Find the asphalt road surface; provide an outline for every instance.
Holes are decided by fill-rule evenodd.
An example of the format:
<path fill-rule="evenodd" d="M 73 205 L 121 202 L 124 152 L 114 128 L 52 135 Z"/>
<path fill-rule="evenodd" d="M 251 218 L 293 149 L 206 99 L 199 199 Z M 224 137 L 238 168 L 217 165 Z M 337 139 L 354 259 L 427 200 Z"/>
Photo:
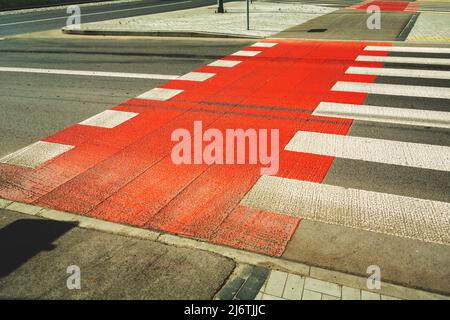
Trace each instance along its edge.
<path fill-rule="evenodd" d="M 143 0 L 139 1 L 107 4 L 95 6 L 81 6 L 81 23 L 95 22 L 99 21 L 157 13 L 179 10 L 214 4 L 216 0 Z M 20 12 L 13 14 L 0 14 L 0 37 L 55 29 L 59 29 L 65 26 L 69 16 L 65 9 L 47 8 L 49 9 L 24 13 Z"/>

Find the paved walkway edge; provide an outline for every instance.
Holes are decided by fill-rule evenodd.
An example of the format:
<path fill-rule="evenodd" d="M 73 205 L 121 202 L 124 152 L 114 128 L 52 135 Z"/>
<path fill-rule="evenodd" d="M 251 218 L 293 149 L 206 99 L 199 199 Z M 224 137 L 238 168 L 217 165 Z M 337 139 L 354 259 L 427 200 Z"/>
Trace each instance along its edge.
<path fill-rule="evenodd" d="M 0 198 L 0 209 L 4 209 L 57 221 L 62 221 L 75 223 L 78 227 L 90 229 L 132 237 L 154 241 L 175 246 L 201 250 L 215 253 L 232 259 L 239 263 L 262 266 L 272 269 L 314 278 L 320 280 L 331 282 L 341 285 L 348 286 L 402 299 L 423 300 L 450 300 L 450 296 L 446 296 L 434 293 L 383 282 L 380 290 L 369 290 L 366 285 L 367 278 L 357 276 L 307 265 L 300 263 L 284 259 L 271 257 L 223 246 L 212 244 L 195 239 L 171 234 L 160 233 L 155 231 L 119 224 L 83 216 L 76 214 L 64 212 Z"/>
<path fill-rule="evenodd" d="M 251 39 L 261 39 L 265 37 L 263 37 L 240 35 L 234 34 L 230 34 L 207 32 L 166 31 L 148 31 L 108 30 L 88 30 L 78 29 L 80 30 L 62 28 L 61 30 L 64 34 L 79 35 L 93 35 L 110 36 L 131 36 L 172 37 L 186 37 L 209 38 L 228 38 Z"/>

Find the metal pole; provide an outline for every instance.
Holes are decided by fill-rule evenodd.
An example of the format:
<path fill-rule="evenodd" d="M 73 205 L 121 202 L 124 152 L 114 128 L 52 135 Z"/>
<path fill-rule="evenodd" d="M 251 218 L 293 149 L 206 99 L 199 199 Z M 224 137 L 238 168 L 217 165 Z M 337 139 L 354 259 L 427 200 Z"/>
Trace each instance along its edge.
<path fill-rule="evenodd" d="M 220 13 L 224 13 L 224 9 L 223 0 L 218 0 L 218 7 L 217 12 Z"/>
<path fill-rule="evenodd" d="M 247 2 L 247 30 L 250 30 L 249 15 L 249 8 L 250 0 L 245 1 Z"/>

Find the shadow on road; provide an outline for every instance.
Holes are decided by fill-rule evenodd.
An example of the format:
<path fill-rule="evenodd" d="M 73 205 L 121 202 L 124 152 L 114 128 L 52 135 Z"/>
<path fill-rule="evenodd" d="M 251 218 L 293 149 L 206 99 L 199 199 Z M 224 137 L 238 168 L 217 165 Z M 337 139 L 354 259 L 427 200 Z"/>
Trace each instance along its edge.
<path fill-rule="evenodd" d="M 0 229 L 0 279 L 8 275 L 41 251 L 47 251 L 52 250 L 55 246 L 51 243 L 78 225 L 72 223 L 35 219 L 20 219 Z"/>

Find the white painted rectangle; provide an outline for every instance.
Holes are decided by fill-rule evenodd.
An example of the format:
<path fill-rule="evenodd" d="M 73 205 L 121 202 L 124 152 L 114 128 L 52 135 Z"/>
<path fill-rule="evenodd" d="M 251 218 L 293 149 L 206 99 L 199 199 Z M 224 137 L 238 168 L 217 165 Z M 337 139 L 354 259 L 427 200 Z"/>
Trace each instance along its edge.
<path fill-rule="evenodd" d="M 194 72 L 190 72 L 186 74 L 176 79 L 176 80 L 193 81 L 201 82 L 206 80 L 216 75 L 214 74 L 216 73 L 212 73 Z"/>
<path fill-rule="evenodd" d="M 25 167 L 34 168 L 74 148 L 74 146 L 42 141 L 37 142 L 32 144 L 19 150 L 4 157 L 0 159 L 0 163 L 5 163 Z"/>
<path fill-rule="evenodd" d="M 450 245 L 450 234 L 448 230 L 450 223 L 450 204 L 448 203 L 382 193 L 290 179 L 273 176 L 262 176 L 240 203 L 245 206 L 279 213 L 302 218 L 364 230 L 383 233 L 426 241 Z"/>
<path fill-rule="evenodd" d="M 435 53 L 450 54 L 450 48 L 430 47 L 413 47 L 391 46 L 366 46 L 364 50 L 367 51 L 380 51 L 395 52 L 416 53 Z"/>
<path fill-rule="evenodd" d="M 368 121 L 375 122 L 391 123 L 442 128 L 450 129 L 450 112 L 433 111 L 427 110 L 385 107 L 379 106 L 346 104 L 326 102 L 321 102 L 317 108 L 313 111 L 312 115 L 335 117 Z"/>
<path fill-rule="evenodd" d="M 244 50 L 240 50 L 242 51 L 238 51 L 232 54 L 232 56 L 239 56 L 252 57 L 257 55 L 262 52 L 260 51 L 256 51 Z"/>
<path fill-rule="evenodd" d="M 350 136 L 301 131 L 298 131 L 285 148 L 285 150 L 331 156 L 342 158 L 405 166 L 427 169 L 446 171 L 450 171 L 450 147 L 397 141 Z"/>
<path fill-rule="evenodd" d="M 222 60 L 217 60 L 209 64 L 208 65 L 208 66 L 217 67 L 226 67 L 230 68 L 235 66 L 242 62 L 243 61 L 233 60 L 226 60 L 220 59 Z"/>
<path fill-rule="evenodd" d="M 258 42 L 256 43 L 251 45 L 251 47 L 272 47 L 278 44 L 279 43 L 269 42 Z"/>
<path fill-rule="evenodd" d="M 79 123 L 79 124 L 83 125 L 100 127 L 107 128 L 113 128 L 133 118 L 139 114 L 137 113 L 112 110 L 106 110 L 94 116 Z"/>
<path fill-rule="evenodd" d="M 414 97 L 433 98 L 446 99 L 450 99 L 450 89 L 443 87 L 422 86 L 404 85 L 394 84 L 374 83 L 352 82 L 339 81 L 333 86 L 332 91 L 358 92 L 372 94 L 390 95 Z"/>
<path fill-rule="evenodd" d="M 346 70 L 346 74 L 374 75 L 381 76 L 403 77 L 414 78 L 440 79 L 446 80 L 450 80 L 450 71 L 438 70 L 409 69 L 387 68 L 358 67 L 350 67 Z"/>
<path fill-rule="evenodd" d="M 159 88 L 155 88 L 138 96 L 137 98 L 141 99 L 154 100 L 165 101 L 170 99 L 182 92 L 183 92 L 183 90 L 173 89 Z"/>
<path fill-rule="evenodd" d="M 131 73 L 110 72 L 92 71 L 67 70 L 59 69 L 50 69 L 28 68 L 6 67 L 0 67 L 0 72 L 32 73 L 61 75 L 78 76 L 109 77 L 124 78 L 147 79 L 172 80 L 179 77 L 176 75 L 151 74 Z"/>
<path fill-rule="evenodd" d="M 386 56 L 375 56 L 359 55 L 356 59 L 356 61 L 375 62 L 399 63 L 410 64 L 414 64 L 437 65 L 450 65 L 450 59 L 444 58 L 436 58 L 414 57 L 408 57 Z"/>

